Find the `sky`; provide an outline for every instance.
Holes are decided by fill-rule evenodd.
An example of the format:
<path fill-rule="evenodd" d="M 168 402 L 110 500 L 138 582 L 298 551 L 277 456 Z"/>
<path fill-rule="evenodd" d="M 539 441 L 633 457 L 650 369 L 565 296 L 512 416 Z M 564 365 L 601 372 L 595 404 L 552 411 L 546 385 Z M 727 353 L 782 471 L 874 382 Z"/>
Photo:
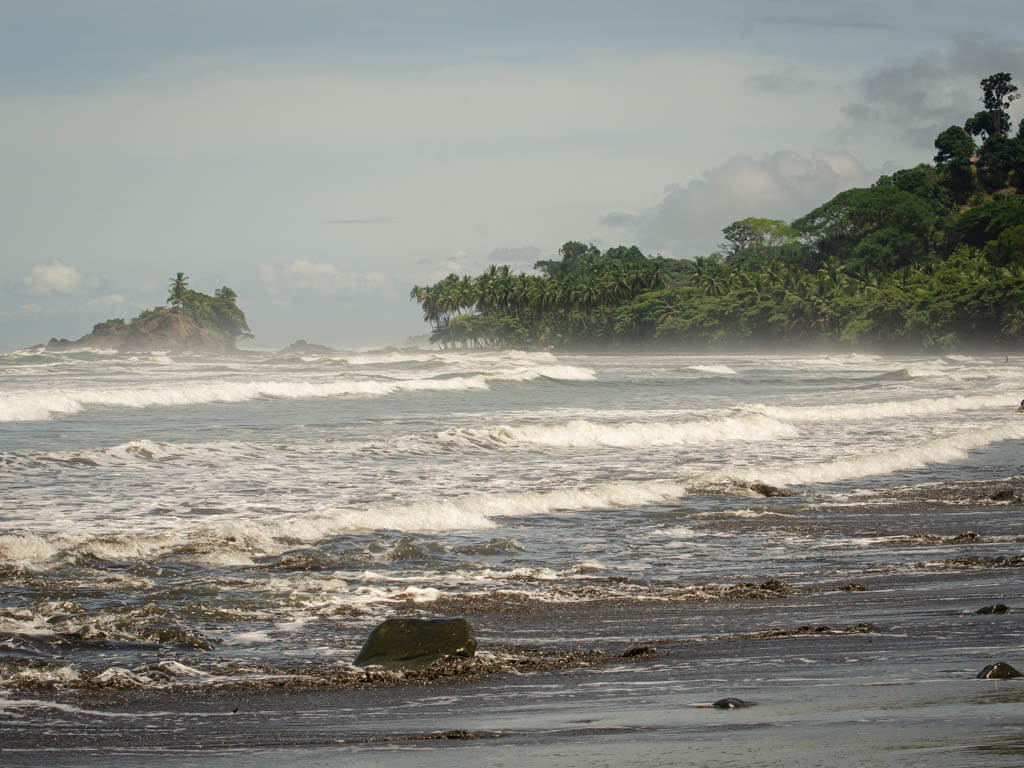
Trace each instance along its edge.
<path fill-rule="evenodd" d="M 945 0 L 865 0 L 856 4 L 801 0 L 420 1 L 272 0 L 0 0 L 0 350 L 87 334 L 92 324 L 166 303 L 170 277 L 183 271 L 196 291 L 232 287 L 256 337 L 247 346 L 277 348 L 300 338 L 341 348 L 399 345 L 428 330 L 408 291 L 452 273 L 476 275 L 493 262 L 526 271 L 571 239 L 599 245 L 636 244 L 646 253 L 687 259 L 716 250 L 724 225 L 751 215 L 793 220 L 849 187 L 870 185 L 881 174 L 933 160 L 935 135 L 980 110 L 980 79 L 1008 71 L 1024 89 L 1024 9 L 1017 0 L 970 4 Z M 1012 111 L 1015 124 L 1024 116 L 1019 100 Z"/>

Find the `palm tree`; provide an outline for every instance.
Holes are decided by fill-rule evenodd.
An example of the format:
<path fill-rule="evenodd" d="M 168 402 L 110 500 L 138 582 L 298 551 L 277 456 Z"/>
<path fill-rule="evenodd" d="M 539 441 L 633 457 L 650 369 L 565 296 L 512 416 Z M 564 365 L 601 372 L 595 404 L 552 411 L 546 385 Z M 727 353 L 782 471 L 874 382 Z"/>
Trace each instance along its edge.
<path fill-rule="evenodd" d="M 185 308 L 189 316 L 198 324 L 202 326 L 209 326 L 215 322 L 217 315 L 214 305 L 214 301 L 210 296 L 192 291 L 186 293 Z"/>
<path fill-rule="evenodd" d="M 188 287 L 188 280 L 183 272 L 178 272 L 175 277 L 170 280 L 170 294 L 168 298 L 169 303 L 180 312 L 182 311 Z"/>

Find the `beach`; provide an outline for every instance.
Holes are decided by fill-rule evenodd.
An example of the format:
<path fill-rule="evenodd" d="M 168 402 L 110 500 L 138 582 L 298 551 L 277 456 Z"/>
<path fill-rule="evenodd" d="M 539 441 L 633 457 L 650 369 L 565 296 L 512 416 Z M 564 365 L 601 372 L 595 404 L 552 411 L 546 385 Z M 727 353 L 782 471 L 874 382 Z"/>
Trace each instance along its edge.
<path fill-rule="evenodd" d="M 289 361 L 264 354 L 223 362 L 109 354 L 5 357 L 0 392 L 0 436 L 4 438 L 0 544 L 0 757 L 5 765 L 434 765 L 471 761 L 495 765 L 1011 766 L 1024 761 L 1024 679 L 978 680 L 981 669 L 1000 660 L 1024 670 L 1022 422 L 1013 418 L 1020 360 L 849 355 L 699 357 L 365 351 Z M 478 638 L 476 657 L 406 674 L 352 666 L 369 630 L 388 616 L 465 616 Z"/>

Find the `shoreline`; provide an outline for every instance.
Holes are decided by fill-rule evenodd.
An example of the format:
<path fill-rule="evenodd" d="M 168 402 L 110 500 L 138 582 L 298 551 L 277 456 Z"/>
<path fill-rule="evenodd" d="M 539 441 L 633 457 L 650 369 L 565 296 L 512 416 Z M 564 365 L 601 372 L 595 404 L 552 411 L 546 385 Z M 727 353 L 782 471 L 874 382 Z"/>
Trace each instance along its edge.
<path fill-rule="evenodd" d="M 452 760 L 451 749 L 469 749 L 488 765 L 577 765 L 618 753 L 626 765 L 663 765 L 674 754 L 679 765 L 725 765 L 728 754 L 745 765 L 755 753 L 759 764 L 820 765 L 824 755 L 836 766 L 983 766 L 996 754 L 1024 757 L 1024 680 L 977 680 L 976 675 L 987 664 L 1002 660 L 1024 668 L 1019 639 L 1024 628 L 1024 591 L 1018 582 L 1006 583 L 1007 570 L 979 568 L 906 577 L 879 577 L 866 591 L 803 593 L 774 600 L 668 605 L 624 600 L 615 605 L 569 604 L 546 615 L 505 615 L 523 636 L 544 636 L 534 651 L 539 655 L 561 647 L 562 659 L 546 668 L 482 670 L 482 674 L 440 676 L 356 689 L 327 686 L 174 691 L 121 689 L 9 692 L 0 710 L 0 756 L 6 765 L 32 765 L 45 752 L 48 765 L 100 765 L 165 764 L 242 765 L 256 758 L 262 765 L 340 765 L 442 765 Z M 48 728 L 18 729 L 19 700 L 48 713 Z M 508 634 L 496 614 L 486 626 L 474 619 L 482 649 L 495 647 L 495 636 Z M 980 614 L 998 584 L 1007 613 Z M 722 697 L 735 697 L 753 705 L 730 711 L 710 706 Z M 621 652 L 641 643 L 656 652 L 623 659 Z M 576 646 L 562 644 L 567 629 Z M 553 754 L 570 761 L 547 763 Z"/>

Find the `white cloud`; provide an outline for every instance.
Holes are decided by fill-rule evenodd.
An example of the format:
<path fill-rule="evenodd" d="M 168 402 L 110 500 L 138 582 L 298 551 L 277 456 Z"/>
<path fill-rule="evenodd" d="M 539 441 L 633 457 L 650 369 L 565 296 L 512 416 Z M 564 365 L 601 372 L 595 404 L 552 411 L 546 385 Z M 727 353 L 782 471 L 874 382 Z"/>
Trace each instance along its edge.
<path fill-rule="evenodd" d="M 678 257 L 692 257 L 710 252 L 720 242 L 722 228 L 736 220 L 752 216 L 787 219 L 799 217 L 844 189 L 871 184 L 880 174 L 869 170 L 848 152 L 814 152 L 808 158 L 792 151 L 781 151 L 755 158 L 748 155 L 737 155 L 686 184 L 668 186 L 662 201 L 649 210 L 638 214 L 610 213 L 601 220 L 608 226 L 625 228 L 637 238 L 642 248 Z"/>
<path fill-rule="evenodd" d="M 962 125 L 967 118 L 982 109 L 980 80 L 994 73 L 1004 71 L 1019 75 L 1024 73 L 1024 43 L 1011 40 L 996 40 L 990 35 L 959 36 L 948 49 L 921 53 L 912 58 L 886 63 L 866 73 L 859 79 L 857 97 L 841 106 L 843 121 L 834 131 L 835 138 L 848 146 L 868 145 L 882 141 L 902 142 L 923 152 L 922 162 L 930 161 L 935 137 L 950 125 Z M 1017 106 L 1018 120 L 1021 108 Z"/>
<path fill-rule="evenodd" d="M 292 294 L 304 294 L 366 296 L 384 293 L 394 289 L 396 283 L 393 278 L 378 272 L 363 272 L 343 271 L 331 263 L 299 259 L 279 271 L 265 265 L 260 268 L 261 278 L 266 282 L 272 282 L 276 292 Z"/>
<path fill-rule="evenodd" d="M 118 293 L 114 293 L 103 296 L 91 298 L 85 304 L 85 309 L 90 312 L 123 312 L 127 306 L 127 302 L 124 296 Z"/>
<path fill-rule="evenodd" d="M 287 267 L 283 272 L 284 279 L 290 282 L 293 287 L 300 290 L 317 290 L 328 293 L 334 292 L 343 280 L 343 275 L 333 264 L 322 262 L 313 262 L 306 260 L 297 260 Z"/>
<path fill-rule="evenodd" d="M 24 277 L 22 282 L 32 294 L 43 296 L 54 294 L 73 295 L 82 291 L 85 286 L 86 281 L 75 267 L 63 263 L 55 259 L 51 264 L 35 266 L 28 275 Z"/>
<path fill-rule="evenodd" d="M 464 250 L 460 250 L 448 256 L 439 259 L 423 258 L 416 263 L 421 269 L 421 274 L 425 275 L 424 282 L 432 283 L 442 279 L 450 274 L 476 276 L 480 274 L 490 265 L 508 266 L 513 273 L 531 271 L 536 261 L 544 257 L 544 251 L 531 245 L 511 248 L 501 248 L 490 251 L 485 257 L 474 255 Z"/>
<path fill-rule="evenodd" d="M 475 62 L 398 72 L 362 73 L 334 65 L 310 70 L 308 60 L 276 61 L 272 70 L 259 61 L 237 61 L 231 66 L 219 66 L 215 60 L 182 61 L 144 79 L 119 81 L 116 88 L 73 93 L 35 94 L 0 100 L 0 115 L 10 136 L 27 147 L 95 148 L 108 147 L 123 153 L 155 151 L 172 155 L 199 150 L 243 151 L 278 146 L 326 147 L 391 144 L 395 141 L 439 142 L 442 155 L 455 142 L 473 140 L 489 146 L 511 137 L 524 141 L 578 141 L 580 135 L 614 137 L 634 134 L 639 122 L 659 132 L 679 131 L 692 124 L 694 104 L 726 126 L 742 121 L 751 108 L 751 95 L 741 84 L 748 74 L 786 65 L 777 57 L 738 52 L 710 52 L 705 50 L 621 54 L 534 62 Z"/>
<path fill-rule="evenodd" d="M 459 250 L 454 253 L 440 259 L 435 262 L 428 258 L 419 260 L 422 265 L 432 265 L 431 272 L 438 280 L 450 274 L 462 275 L 469 274 L 474 274 L 480 270 L 480 259 L 472 257 L 466 250 Z"/>

